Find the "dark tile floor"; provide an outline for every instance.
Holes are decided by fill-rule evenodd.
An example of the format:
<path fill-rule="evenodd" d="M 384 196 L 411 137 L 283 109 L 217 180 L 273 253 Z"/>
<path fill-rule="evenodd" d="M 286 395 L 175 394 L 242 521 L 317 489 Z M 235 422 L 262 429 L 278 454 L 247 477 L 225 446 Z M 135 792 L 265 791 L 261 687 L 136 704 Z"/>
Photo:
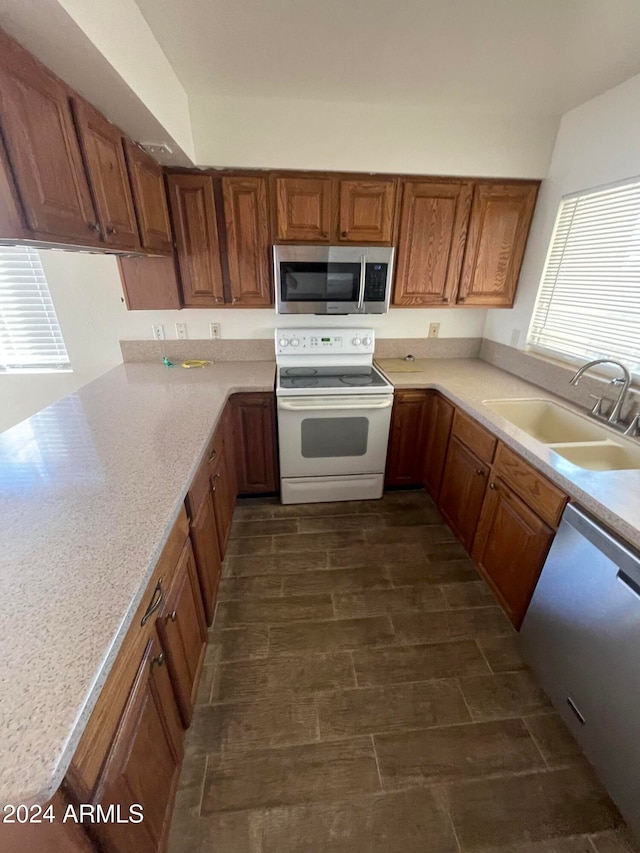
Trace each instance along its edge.
<path fill-rule="evenodd" d="M 517 853 L 613 853 L 634 850 L 620 817 L 562 723 L 518 657 L 514 630 L 424 492 L 392 493 L 380 501 L 283 507 L 272 501 L 242 502 L 238 505 L 192 726 L 186 738 L 186 754 L 170 839 L 171 853 L 440 853 L 506 851 Z"/>

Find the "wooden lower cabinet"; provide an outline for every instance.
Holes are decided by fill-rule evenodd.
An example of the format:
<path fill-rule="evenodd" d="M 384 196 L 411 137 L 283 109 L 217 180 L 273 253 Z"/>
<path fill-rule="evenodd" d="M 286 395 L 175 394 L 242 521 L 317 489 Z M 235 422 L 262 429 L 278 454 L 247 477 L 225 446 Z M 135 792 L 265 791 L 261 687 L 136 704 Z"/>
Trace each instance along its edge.
<path fill-rule="evenodd" d="M 499 477 L 491 481 L 484 501 L 472 552 L 472 558 L 491 587 L 515 626 L 519 627 L 524 617 L 555 532 Z"/>
<path fill-rule="evenodd" d="M 449 441 L 454 412 L 454 407 L 440 395 L 435 393 L 429 395 L 425 410 L 424 455 L 422 469 L 422 484 L 436 501 L 439 494 Z"/>
<path fill-rule="evenodd" d="M 134 805 L 142 806 L 144 819 L 138 823 L 122 823 L 110 822 L 97 824 L 94 828 L 102 849 L 108 853 L 155 853 L 163 848 L 168 834 L 183 753 L 183 730 L 175 703 L 171 682 L 159 638 L 154 632 L 146 646 L 115 737 L 109 750 L 94 799 L 105 808 L 112 804 L 119 806 L 121 817 L 130 817 Z"/>
<path fill-rule="evenodd" d="M 209 487 L 190 521 L 190 536 L 192 544 L 206 622 L 210 626 L 213 620 L 218 586 L 221 573 L 221 562 L 215 513 L 212 493 Z"/>
<path fill-rule="evenodd" d="M 250 393 L 233 395 L 231 399 L 233 414 L 233 438 L 238 494 L 268 494 L 277 493 L 279 486 L 279 478 L 277 457 L 275 397 L 274 393 Z"/>
<path fill-rule="evenodd" d="M 467 551 L 471 550 L 487 485 L 487 480 L 490 468 L 470 451 L 457 437 L 452 435 L 449 444 L 439 497 L 439 509 Z"/>
<path fill-rule="evenodd" d="M 191 542 L 188 538 L 183 549 L 173 581 L 157 620 L 163 651 L 184 726 L 190 726 L 197 687 L 205 652 L 207 633 L 201 593 Z"/>
<path fill-rule="evenodd" d="M 428 392 L 419 390 L 397 390 L 395 394 L 391 421 L 385 478 L 385 486 L 411 486 L 421 483 L 422 465 L 418 450 L 423 444 L 423 427 L 429 396 Z"/>

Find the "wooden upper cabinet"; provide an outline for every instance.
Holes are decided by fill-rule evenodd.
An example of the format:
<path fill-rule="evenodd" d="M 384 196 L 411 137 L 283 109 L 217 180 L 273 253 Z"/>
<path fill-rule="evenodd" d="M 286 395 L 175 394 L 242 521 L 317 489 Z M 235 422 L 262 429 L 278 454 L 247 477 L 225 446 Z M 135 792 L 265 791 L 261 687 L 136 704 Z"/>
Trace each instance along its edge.
<path fill-rule="evenodd" d="M 273 300 L 271 294 L 269 253 L 270 239 L 268 220 L 267 179 L 262 177 L 227 177 L 222 179 L 229 278 L 233 304 L 237 306 L 260 307 L 272 305 Z"/>
<path fill-rule="evenodd" d="M 175 174 L 167 178 L 171 215 L 173 220 L 184 307 L 213 307 L 224 303 L 224 295 L 213 183 L 213 179 L 207 175 Z"/>
<path fill-rule="evenodd" d="M 403 188 L 397 268 L 393 300 L 394 305 L 418 306 L 425 305 L 449 304 L 454 300 L 461 270 L 471 204 L 473 183 L 460 181 L 440 182 L 405 181 Z"/>
<path fill-rule="evenodd" d="M 24 226 L 24 216 L 22 208 L 2 137 L 0 135 L 0 237 L 15 237 L 19 239 L 28 236 Z"/>
<path fill-rule="evenodd" d="M 480 183 L 475 187 L 457 302 L 467 305 L 510 307 L 513 302 L 538 190 L 538 182 L 512 184 L 506 183 Z"/>
<path fill-rule="evenodd" d="M 100 244 L 97 221 L 75 129 L 70 102 L 70 90 L 18 44 L 0 30 L 0 123 L 31 237 L 54 242 L 58 238 L 75 239 L 82 245 Z"/>
<path fill-rule="evenodd" d="M 172 252 L 173 246 L 170 221 L 162 169 L 157 162 L 137 145 L 126 138 L 124 144 L 126 157 L 142 246 L 146 249 L 159 253 L 168 254 Z"/>
<path fill-rule="evenodd" d="M 372 180 L 341 180 L 339 192 L 339 213 L 338 236 L 340 241 L 360 244 L 374 242 L 391 243 L 393 239 L 393 231 L 397 181 L 393 179 Z"/>
<path fill-rule="evenodd" d="M 100 113 L 82 99 L 74 99 L 73 104 L 79 136 L 99 221 L 102 239 L 109 245 L 134 249 L 141 246 L 123 147 L 123 133 Z"/>
<path fill-rule="evenodd" d="M 333 182 L 331 178 L 310 178 L 276 177 L 275 182 L 276 236 L 279 241 L 309 241 L 329 243 L 332 231 L 332 190 Z"/>

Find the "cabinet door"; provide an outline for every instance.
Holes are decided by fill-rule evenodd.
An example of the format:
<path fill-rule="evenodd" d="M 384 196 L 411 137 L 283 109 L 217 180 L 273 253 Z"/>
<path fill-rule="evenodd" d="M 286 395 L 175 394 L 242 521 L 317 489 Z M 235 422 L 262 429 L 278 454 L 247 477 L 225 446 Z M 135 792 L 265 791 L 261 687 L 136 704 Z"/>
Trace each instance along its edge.
<path fill-rule="evenodd" d="M 273 393 L 250 393 L 233 396 L 235 465 L 238 479 L 237 489 L 240 494 L 265 494 L 278 492 L 278 474 L 276 440 L 275 407 Z"/>
<path fill-rule="evenodd" d="M 100 226 L 102 238 L 109 245 L 132 249 L 140 247 L 140 242 L 123 147 L 124 138 L 120 130 L 86 102 L 74 98 L 73 104 L 79 136 Z"/>
<path fill-rule="evenodd" d="M 212 493 L 209 488 L 206 494 L 190 523 L 190 532 L 206 620 L 208 626 L 212 623 L 214 614 L 217 592 L 221 571 L 221 563 Z"/>
<path fill-rule="evenodd" d="M 461 269 L 470 211 L 473 186 L 471 182 L 444 182 L 440 183 L 408 181 L 404 183 L 400 227 L 397 268 L 393 301 L 393 305 L 446 305 L 454 300 Z"/>
<path fill-rule="evenodd" d="M 0 32 L 2 59 L 0 66 L 0 123 L 28 226 L 33 235 L 52 242 L 57 238 L 72 238 L 84 245 L 100 244 L 98 226 L 74 125 L 69 98 L 70 90 L 59 80 L 52 75 L 27 52 L 5 34 Z"/>
<path fill-rule="evenodd" d="M 476 186 L 472 207 L 457 302 L 467 305 L 506 307 L 512 306 L 534 208 L 538 187 L 538 182 L 526 184 L 480 184 Z"/>
<path fill-rule="evenodd" d="M 309 241 L 329 243 L 332 232 L 332 193 L 333 181 L 329 178 L 289 178 L 281 177 L 275 179 L 275 199 L 276 205 L 277 239 L 281 241 Z"/>
<path fill-rule="evenodd" d="M 226 458 L 228 450 L 224 448 L 217 462 L 212 468 L 211 479 L 211 486 L 218 539 L 220 559 L 223 560 L 225 555 L 231 527 L 235 497 L 232 492 L 233 487 L 230 481 L 229 467 Z"/>
<path fill-rule="evenodd" d="M 156 161 L 138 146 L 127 139 L 125 143 L 125 152 L 142 246 L 147 249 L 164 254 L 172 253 L 173 243 L 162 168 Z"/>
<path fill-rule="evenodd" d="M 475 535 L 487 483 L 489 467 L 468 450 L 454 435 L 450 437 L 439 497 L 439 509 L 467 551 L 470 551 Z"/>
<path fill-rule="evenodd" d="M 270 279 L 268 210 L 267 197 L 267 179 L 262 177 L 250 178 L 231 177 L 222 179 L 229 274 L 232 298 L 232 303 L 238 306 L 256 307 L 269 306 L 272 302 Z"/>
<path fill-rule="evenodd" d="M 385 486 L 408 486 L 420 483 L 421 475 L 421 461 L 418 450 L 422 443 L 424 416 L 428 396 L 426 392 L 418 391 L 396 391 L 391 421 L 385 478 Z"/>
<path fill-rule="evenodd" d="M 181 716 L 185 727 L 190 725 L 195 697 L 206 645 L 207 634 L 200 590 L 191 542 L 187 539 L 166 601 L 158 617 L 158 624 L 162 645 Z"/>
<path fill-rule="evenodd" d="M 168 182 L 170 207 L 176 241 L 179 268 L 185 307 L 214 307 L 224 304 L 224 297 L 213 183 L 212 178 L 206 175 L 179 175 L 169 175 Z"/>
<path fill-rule="evenodd" d="M 161 310 L 180 309 L 182 304 L 175 259 L 173 256 L 124 256 L 117 259 L 124 294 L 128 310 Z"/>
<path fill-rule="evenodd" d="M 360 244 L 373 242 L 392 243 L 397 182 L 394 178 L 385 180 L 340 180 L 339 220 L 339 237 L 341 241 Z"/>
<path fill-rule="evenodd" d="M 472 553 L 473 559 L 496 594 L 514 625 L 519 628 L 528 607 L 554 535 L 552 531 L 501 479 L 497 478 L 490 483 L 484 502 Z"/>
<path fill-rule="evenodd" d="M 432 497 L 437 500 L 440 489 L 454 413 L 454 407 L 438 394 L 432 394 L 425 414 L 426 426 L 424 463 L 422 471 L 422 478 L 423 484 Z"/>
<path fill-rule="evenodd" d="M 0 238 L 12 238 L 23 239 L 29 236 L 24 227 L 24 217 L 13 175 L 9 163 L 2 137 L 0 135 Z"/>
<path fill-rule="evenodd" d="M 120 806 L 121 815 L 128 818 L 130 805 L 141 804 L 144 811 L 144 820 L 139 823 L 118 824 L 114 821 L 100 824 L 95 829 L 99 832 L 102 848 L 110 853 L 154 853 L 163 848 L 168 832 L 183 752 L 183 732 L 167 668 L 158 637 L 154 634 L 147 644 L 114 739 L 109 750 L 94 800 L 105 808 L 112 804 Z"/>

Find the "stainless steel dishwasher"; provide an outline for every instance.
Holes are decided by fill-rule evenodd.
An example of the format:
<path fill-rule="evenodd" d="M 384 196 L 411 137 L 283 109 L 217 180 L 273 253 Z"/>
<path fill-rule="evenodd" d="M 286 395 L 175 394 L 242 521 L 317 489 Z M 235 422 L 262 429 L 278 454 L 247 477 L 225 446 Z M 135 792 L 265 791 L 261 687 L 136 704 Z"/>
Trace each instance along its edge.
<path fill-rule="evenodd" d="M 522 654 L 595 768 L 634 833 L 640 837 L 640 555 L 601 527 L 578 507 L 569 503 L 547 559 L 519 635 Z"/>

